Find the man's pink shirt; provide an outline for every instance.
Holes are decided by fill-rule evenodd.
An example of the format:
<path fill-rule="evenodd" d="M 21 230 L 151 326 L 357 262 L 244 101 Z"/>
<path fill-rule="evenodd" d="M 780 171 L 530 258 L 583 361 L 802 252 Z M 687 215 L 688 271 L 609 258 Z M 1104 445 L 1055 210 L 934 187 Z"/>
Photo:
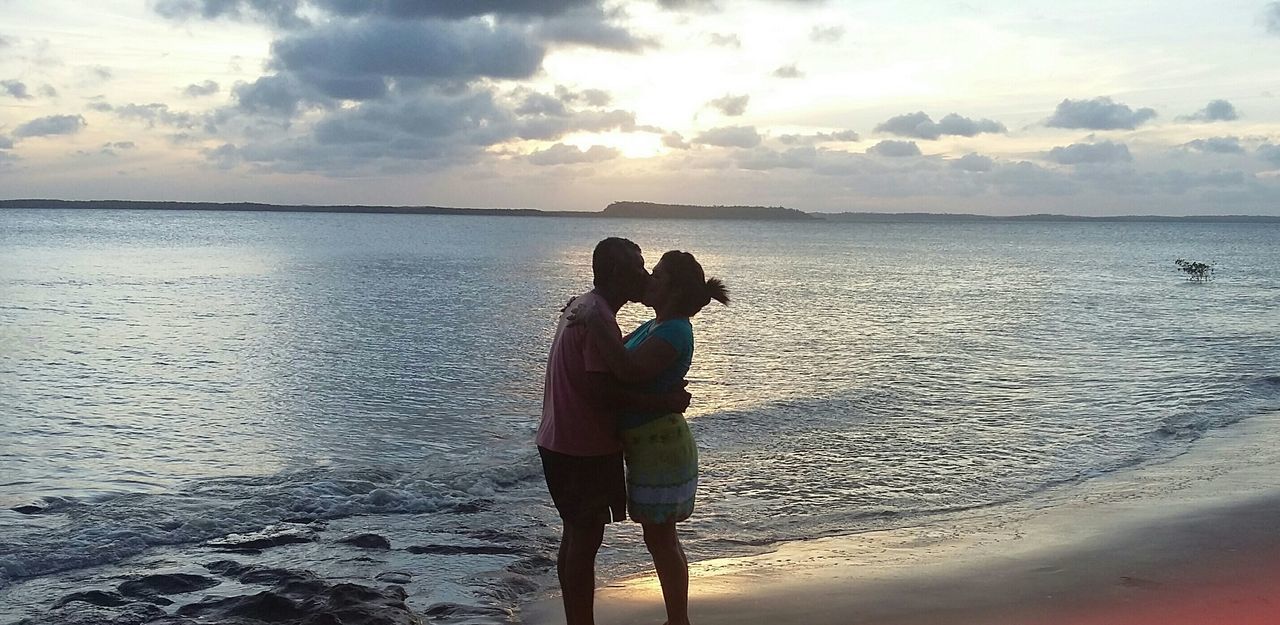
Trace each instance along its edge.
<path fill-rule="evenodd" d="M 560 315 L 546 370 L 542 416 L 536 439 L 538 446 L 564 454 L 578 456 L 606 455 L 623 451 L 616 429 L 616 413 L 591 404 L 589 391 L 591 382 L 589 373 L 609 373 L 608 367 L 589 338 L 587 329 L 582 325 L 568 326 L 568 310 L 579 304 L 591 305 L 612 324 L 621 339 L 612 308 L 603 297 L 592 291 L 576 298 L 568 309 Z"/>

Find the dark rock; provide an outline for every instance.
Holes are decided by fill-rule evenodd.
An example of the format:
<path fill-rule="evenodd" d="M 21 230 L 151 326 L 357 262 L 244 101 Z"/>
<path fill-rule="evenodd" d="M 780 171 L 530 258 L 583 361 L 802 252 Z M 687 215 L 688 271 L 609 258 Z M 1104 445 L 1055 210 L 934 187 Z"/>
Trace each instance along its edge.
<path fill-rule="evenodd" d="M 389 540 L 382 536 L 370 533 L 363 533 L 341 539 L 337 542 L 348 544 L 367 549 L 390 549 L 391 547 Z"/>
<path fill-rule="evenodd" d="M 422 546 L 410 546 L 405 550 L 415 554 L 457 555 L 461 554 L 472 555 L 503 555 L 520 553 L 515 548 L 493 545 L 468 546 L 446 545 L 424 545 Z"/>
<path fill-rule="evenodd" d="M 516 561 L 505 567 L 508 571 L 519 574 L 529 576 L 544 573 L 554 567 L 556 563 L 554 559 L 540 555 L 533 555 Z"/>
<path fill-rule="evenodd" d="M 401 571 L 386 571 L 375 576 L 376 580 L 392 584 L 406 584 L 412 581 L 413 574 Z"/>
<path fill-rule="evenodd" d="M 253 566 L 237 577 L 238 581 L 247 584 L 266 584 L 279 585 L 309 579 L 310 575 L 306 573 L 277 568 Z"/>
<path fill-rule="evenodd" d="M 63 597 L 56 601 L 52 607 L 58 608 L 72 602 L 82 602 L 100 606 L 121 606 L 131 602 L 130 600 L 115 592 L 99 590 L 90 590 L 70 594 Z"/>
<path fill-rule="evenodd" d="M 424 614 L 433 619 L 468 616 L 491 616 L 508 617 L 512 614 L 506 609 L 484 606 L 471 606 L 453 603 L 437 603 L 427 608 Z"/>
<path fill-rule="evenodd" d="M 253 568 L 249 565 L 242 564 L 232 560 L 221 560 L 201 565 L 210 572 L 231 577 L 236 577 Z"/>
<path fill-rule="evenodd" d="M 188 593 L 211 588 L 223 583 L 219 580 L 194 574 L 174 573 L 176 574 L 161 574 L 149 575 L 121 583 L 118 587 L 119 592 L 124 595 L 138 597 L 143 597 L 155 595 L 166 595 Z"/>
<path fill-rule="evenodd" d="M 176 611 L 179 616 L 188 616 L 201 617 L 212 616 L 222 619 L 229 617 L 245 617 L 272 623 L 281 623 L 300 619 L 308 615 L 303 608 L 293 600 L 270 591 L 263 591 L 254 595 L 213 599 L 183 606 Z"/>
<path fill-rule="evenodd" d="M 19 625 L 139 625 L 157 623 L 157 619 L 162 619 L 167 616 L 161 608 L 143 603 L 133 603 L 121 608 L 111 607 L 103 607 L 77 602 L 67 606 L 53 609 L 41 615 L 24 619 L 18 622 Z M 170 625 L 181 625 L 175 622 Z"/>
<path fill-rule="evenodd" d="M 217 549 L 234 551 L 259 550 L 282 545 L 313 542 L 319 538 L 315 531 L 309 528 L 301 527 L 282 527 L 277 525 L 268 527 L 258 532 L 247 534 L 233 534 L 218 540 L 208 542 L 206 545 Z"/>
<path fill-rule="evenodd" d="M 36 514 L 43 511 L 43 507 L 35 505 L 22 505 L 11 508 L 12 511 L 27 515 Z"/>

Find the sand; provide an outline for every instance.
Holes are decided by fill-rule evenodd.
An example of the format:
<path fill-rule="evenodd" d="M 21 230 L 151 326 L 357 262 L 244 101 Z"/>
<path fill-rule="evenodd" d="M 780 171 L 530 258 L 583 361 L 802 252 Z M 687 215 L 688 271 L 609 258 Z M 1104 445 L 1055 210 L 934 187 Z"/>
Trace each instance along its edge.
<path fill-rule="evenodd" d="M 997 625 L 1280 624 L 1280 444 L 1280 413 L 1262 415 L 1199 440 L 1182 456 L 1050 491 L 1021 502 L 925 520 L 909 527 L 785 544 L 763 556 L 698 562 L 691 568 L 691 621 L 703 625 L 753 623 L 931 625 Z M 665 617 L 656 580 L 651 575 L 617 581 L 597 591 L 597 622 L 602 625 L 661 624 Z M 564 623 L 558 596 L 524 606 L 521 618 L 530 625 Z"/>

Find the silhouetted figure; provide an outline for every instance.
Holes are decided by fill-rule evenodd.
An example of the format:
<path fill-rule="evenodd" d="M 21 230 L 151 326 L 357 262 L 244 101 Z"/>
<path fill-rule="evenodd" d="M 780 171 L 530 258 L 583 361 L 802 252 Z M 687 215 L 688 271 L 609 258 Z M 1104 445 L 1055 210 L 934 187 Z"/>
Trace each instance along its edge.
<path fill-rule="evenodd" d="M 542 418 L 536 439 L 548 488 L 564 525 L 556 563 L 568 625 L 593 625 L 594 566 L 606 523 L 624 520 L 627 496 L 617 418 L 621 407 L 658 412 L 683 412 L 691 399 L 682 387 L 664 394 L 639 393 L 620 386 L 600 353 L 599 342 L 588 341 L 588 329 L 581 324 L 570 326 L 567 312 L 562 311 L 547 363 Z M 620 344 L 622 335 L 613 316 L 626 302 L 640 302 L 650 281 L 639 246 L 625 239 L 608 237 L 595 247 L 592 262 L 595 289 L 570 301 L 570 305 L 586 305 L 595 311 L 595 325 L 601 333 L 611 325 L 612 340 Z"/>
<path fill-rule="evenodd" d="M 655 410 L 636 404 L 624 410 L 619 421 L 625 456 L 628 503 L 632 520 L 642 524 L 645 542 L 652 557 L 663 592 L 669 625 L 688 625 L 688 563 L 677 534 L 676 524 L 692 515 L 697 487 L 697 449 L 682 411 Z M 573 317 L 582 317 L 591 331 L 591 338 L 614 376 L 647 394 L 663 394 L 682 388 L 693 359 L 694 343 L 690 319 L 713 299 L 727 305 L 729 298 L 723 283 L 716 278 L 706 279 L 701 265 L 688 252 L 670 251 L 662 256 L 642 301 L 655 310 L 655 318 L 645 323 L 624 338 L 618 338 L 615 321 L 608 311 L 583 301 Z"/>

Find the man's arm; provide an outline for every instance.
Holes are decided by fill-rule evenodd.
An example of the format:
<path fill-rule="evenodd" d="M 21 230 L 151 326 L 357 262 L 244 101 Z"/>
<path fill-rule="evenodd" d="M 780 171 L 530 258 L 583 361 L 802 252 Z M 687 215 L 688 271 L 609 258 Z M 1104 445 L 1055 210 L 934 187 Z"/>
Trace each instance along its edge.
<path fill-rule="evenodd" d="M 690 404 L 691 396 L 684 388 L 684 384 L 678 389 L 667 393 L 657 394 L 639 393 L 624 386 L 611 374 L 599 372 L 588 372 L 590 383 L 588 391 L 593 404 L 603 409 L 613 412 L 624 410 L 632 410 L 640 412 L 685 412 Z"/>

